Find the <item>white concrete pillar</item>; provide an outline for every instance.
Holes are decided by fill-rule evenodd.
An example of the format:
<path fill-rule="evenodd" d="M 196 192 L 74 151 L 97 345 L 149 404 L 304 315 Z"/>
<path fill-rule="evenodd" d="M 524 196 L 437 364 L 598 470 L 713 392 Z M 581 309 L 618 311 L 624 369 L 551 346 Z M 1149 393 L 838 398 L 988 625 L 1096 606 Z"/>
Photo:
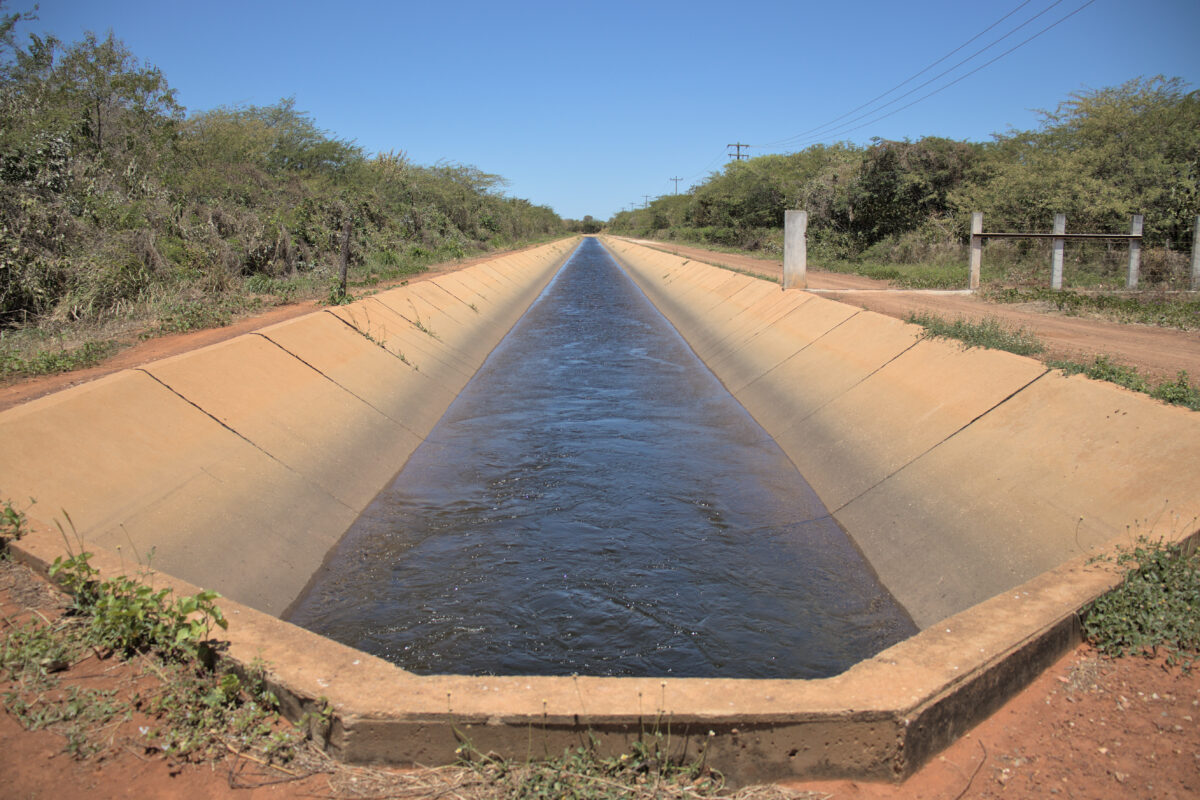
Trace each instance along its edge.
<path fill-rule="evenodd" d="M 971 222 L 969 281 L 969 289 L 974 292 L 979 289 L 981 279 L 982 237 L 983 216 L 982 212 L 973 212 Z"/>
<path fill-rule="evenodd" d="M 1052 239 L 1053 245 L 1051 288 L 1057 290 L 1062 290 L 1064 249 L 1065 240 L 1060 238 Z M 1065 234 L 1065 214 L 1055 214 L 1054 221 L 1053 234 Z"/>
<path fill-rule="evenodd" d="M 807 265 L 807 247 L 806 243 L 807 211 L 799 210 L 785 210 L 783 290 L 795 288 L 803 289 L 807 287 L 806 275 Z"/>
<path fill-rule="evenodd" d="M 1131 239 L 1129 246 L 1129 260 L 1126 285 L 1127 289 L 1133 289 L 1137 288 L 1139 278 L 1141 239 Z M 1139 236 L 1143 233 L 1143 215 L 1133 215 L 1131 223 L 1131 234 Z"/>

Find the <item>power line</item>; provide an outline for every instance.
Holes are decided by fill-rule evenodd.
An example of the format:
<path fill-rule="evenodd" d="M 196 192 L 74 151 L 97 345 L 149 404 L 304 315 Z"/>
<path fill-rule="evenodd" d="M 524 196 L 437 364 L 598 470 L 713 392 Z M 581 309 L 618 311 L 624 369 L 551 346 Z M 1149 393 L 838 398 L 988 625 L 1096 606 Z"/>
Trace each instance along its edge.
<path fill-rule="evenodd" d="M 859 125 L 825 134 L 822 138 L 827 138 L 833 135 L 843 135 L 873 124 L 896 114 L 958 83 L 992 64 L 1042 35 L 1094 3 L 1097 0 L 1088 0 L 1074 10 L 1032 35 L 986 62 L 942 86 L 906 104 L 887 113 L 869 120 Z M 814 139 L 809 142 L 820 141 L 820 139 Z"/>
<path fill-rule="evenodd" d="M 793 139 L 803 137 L 822 129 L 856 112 L 869 106 L 908 83 L 978 39 L 1031 2 L 1033 0 L 1025 0 L 1016 7 L 962 44 L 899 83 L 864 103 L 823 124 L 794 135 L 759 146 L 766 147 L 787 142 Z"/>
<path fill-rule="evenodd" d="M 872 110 L 838 124 L 842 120 L 858 111 L 868 107 L 926 72 L 980 38 L 1025 7 L 1033 0 L 1026 0 L 959 46 L 881 94 L 853 109 L 820 125 L 797 134 L 762 145 L 769 146 L 786 143 L 794 143 L 803 138 L 821 132 L 819 137 L 809 140 L 814 141 L 840 135 L 847 124 L 859 121 L 894 104 L 936 81 L 990 49 L 1054 8 L 1065 0 L 1056 0 L 1044 9 L 1025 20 L 994 41 L 974 51 L 970 55 L 899 96 Z M 826 131 L 827 127 L 840 129 Z M 1009 53 L 1011 49 L 1000 56 Z M 999 59 L 993 59 L 989 64 Z"/>

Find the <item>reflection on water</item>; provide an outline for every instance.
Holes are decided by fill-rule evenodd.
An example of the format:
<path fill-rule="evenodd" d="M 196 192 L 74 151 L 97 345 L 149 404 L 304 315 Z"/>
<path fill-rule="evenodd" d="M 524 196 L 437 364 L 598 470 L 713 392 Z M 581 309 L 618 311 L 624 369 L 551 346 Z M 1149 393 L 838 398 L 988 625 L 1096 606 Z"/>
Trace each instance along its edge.
<path fill-rule="evenodd" d="M 595 240 L 587 238 L 541 298 L 502 343 L 390 486 L 363 513 L 289 615 L 291 621 L 419 673 L 644 675 L 817 678 L 837 673 L 916 631 L 785 455 L 704 366 Z"/>

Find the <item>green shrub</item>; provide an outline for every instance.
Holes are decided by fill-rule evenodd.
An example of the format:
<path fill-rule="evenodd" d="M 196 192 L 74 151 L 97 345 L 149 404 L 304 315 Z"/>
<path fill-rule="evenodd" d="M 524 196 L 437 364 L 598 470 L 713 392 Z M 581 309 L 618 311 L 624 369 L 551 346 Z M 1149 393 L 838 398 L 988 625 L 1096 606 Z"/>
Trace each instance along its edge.
<path fill-rule="evenodd" d="M 1115 656 L 1130 654 L 1154 655 L 1161 648 L 1167 652 L 1169 663 L 1181 662 L 1189 667 L 1200 650 L 1200 556 L 1197 552 L 1141 537 L 1132 549 L 1123 549 L 1116 557 L 1116 565 L 1126 568 L 1121 586 L 1099 598 L 1086 609 L 1083 616 L 1084 631 L 1089 641 L 1104 653 Z"/>

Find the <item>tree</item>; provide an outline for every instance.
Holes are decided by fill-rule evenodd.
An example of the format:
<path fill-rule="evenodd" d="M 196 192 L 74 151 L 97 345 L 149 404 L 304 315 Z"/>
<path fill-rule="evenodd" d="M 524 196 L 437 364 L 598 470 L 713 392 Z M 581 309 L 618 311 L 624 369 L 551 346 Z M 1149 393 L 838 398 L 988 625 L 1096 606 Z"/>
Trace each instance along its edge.
<path fill-rule="evenodd" d="M 174 133 L 173 123 L 182 118 L 183 110 L 159 69 L 142 65 L 110 31 L 102 41 L 89 31 L 82 41 L 71 46 L 65 51 L 53 73 L 53 80 L 64 104 L 73 112 L 79 124 L 78 130 L 97 158 L 114 157 L 134 151 L 144 152 L 164 134 Z"/>

